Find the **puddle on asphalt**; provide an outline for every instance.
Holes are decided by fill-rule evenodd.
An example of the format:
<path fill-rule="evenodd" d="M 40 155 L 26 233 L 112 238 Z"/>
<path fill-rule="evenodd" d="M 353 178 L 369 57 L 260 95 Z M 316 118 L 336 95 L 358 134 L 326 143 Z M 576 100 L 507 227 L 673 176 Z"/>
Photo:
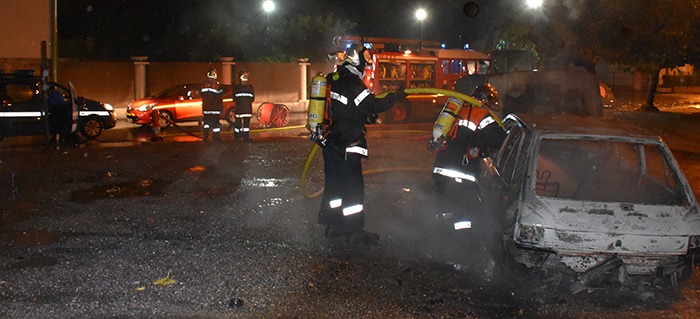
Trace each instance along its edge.
<path fill-rule="evenodd" d="M 113 183 L 95 186 L 87 189 L 77 190 L 72 193 L 71 200 L 75 202 L 83 203 L 101 199 L 105 199 L 116 198 L 120 199 L 152 195 L 161 195 L 163 189 L 168 183 L 162 180 L 143 179 L 139 180 L 118 183 Z"/>

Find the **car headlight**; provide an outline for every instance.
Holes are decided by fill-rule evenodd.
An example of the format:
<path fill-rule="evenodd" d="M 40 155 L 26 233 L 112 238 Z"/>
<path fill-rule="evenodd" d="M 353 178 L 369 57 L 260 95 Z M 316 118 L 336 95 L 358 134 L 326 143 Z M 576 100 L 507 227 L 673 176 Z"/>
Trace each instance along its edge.
<path fill-rule="evenodd" d="M 154 102 L 154 103 L 149 104 L 141 106 L 142 107 L 137 108 L 137 110 L 143 112 L 148 111 L 154 107 L 157 103 Z"/>
<path fill-rule="evenodd" d="M 539 225 L 523 225 L 519 225 L 519 229 L 517 238 L 518 242 L 523 243 L 536 245 L 540 243 L 540 242 L 544 236 L 545 228 Z"/>
<path fill-rule="evenodd" d="M 114 109 L 112 105 L 110 104 L 104 103 L 104 108 L 109 111 L 113 111 Z"/>
<path fill-rule="evenodd" d="M 690 236 L 689 235 L 688 248 L 689 250 L 692 249 L 700 248 L 700 236 L 694 235 Z"/>

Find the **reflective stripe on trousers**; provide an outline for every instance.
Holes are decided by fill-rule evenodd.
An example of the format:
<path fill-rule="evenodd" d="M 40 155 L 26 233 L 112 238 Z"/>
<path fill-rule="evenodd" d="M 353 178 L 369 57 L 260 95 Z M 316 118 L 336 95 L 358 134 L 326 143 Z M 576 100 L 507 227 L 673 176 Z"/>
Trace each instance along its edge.
<path fill-rule="evenodd" d="M 476 178 L 472 174 L 466 173 L 453 169 L 447 168 L 435 167 L 432 173 L 436 174 L 451 178 L 454 178 L 456 182 L 461 183 L 465 180 L 472 182 L 476 182 Z"/>
<path fill-rule="evenodd" d="M 353 215 L 359 213 L 363 211 L 363 205 L 361 204 L 358 204 L 347 207 L 342 207 L 343 216 L 348 216 Z M 332 209 L 340 208 L 342 205 L 342 199 L 334 199 L 329 202 L 329 207 Z"/>

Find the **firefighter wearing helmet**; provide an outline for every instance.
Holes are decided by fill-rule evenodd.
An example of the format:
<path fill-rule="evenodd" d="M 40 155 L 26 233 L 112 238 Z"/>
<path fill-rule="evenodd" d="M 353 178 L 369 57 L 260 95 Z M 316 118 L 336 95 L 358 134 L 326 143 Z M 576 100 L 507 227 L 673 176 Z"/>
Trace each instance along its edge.
<path fill-rule="evenodd" d="M 371 62 L 370 54 L 361 44 L 352 44 L 343 54 L 336 71 L 327 76 L 327 82 L 330 87 L 329 104 L 326 114 L 330 124 L 324 129 L 325 135 L 318 142 L 323 150 L 325 177 L 325 188 L 320 209 L 318 223 L 326 225 L 325 238 L 342 237 L 350 244 L 373 245 L 378 243 L 379 236 L 365 231 L 365 211 L 363 206 L 364 188 L 361 160 L 368 155 L 365 124 L 379 113 L 387 110 L 407 96 L 403 90 L 398 90 L 378 100 L 363 82 L 365 65 Z"/>
<path fill-rule="evenodd" d="M 487 214 L 488 207 L 482 207 L 476 178 L 482 159 L 497 152 L 506 136 L 506 132 L 498 124 L 486 109 L 465 103 L 457 115 L 456 119 L 445 140 L 441 143 L 429 143 L 429 148 L 437 152 L 434 163 L 433 172 L 440 206 L 436 214 L 446 231 L 439 232 L 445 236 L 444 240 L 451 241 L 451 246 L 458 250 L 473 249 L 474 254 L 469 254 L 473 260 L 500 260 L 499 250 L 501 241 L 499 235 L 503 233 L 496 227 L 498 221 L 492 220 L 493 214 Z M 475 88 L 471 95 L 492 110 L 499 110 L 498 101 L 498 94 L 491 84 L 485 83 Z M 462 243 L 469 247 L 461 247 Z M 487 256 L 479 255 L 487 252 Z"/>
<path fill-rule="evenodd" d="M 238 72 L 238 84 L 234 86 L 233 90 L 234 100 L 236 106 L 235 111 L 234 139 L 241 139 L 245 141 L 250 141 L 249 135 L 250 127 L 250 123 L 252 115 L 252 104 L 255 100 L 254 89 L 249 80 L 249 73 L 245 69 Z"/>
<path fill-rule="evenodd" d="M 207 142 L 210 131 L 214 140 L 222 140 L 219 134 L 221 129 L 219 120 L 220 115 L 223 110 L 222 90 L 218 81 L 218 75 L 216 70 L 213 69 L 207 72 L 207 77 L 203 84 L 201 91 L 202 101 L 203 129 L 203 140 Z"/>

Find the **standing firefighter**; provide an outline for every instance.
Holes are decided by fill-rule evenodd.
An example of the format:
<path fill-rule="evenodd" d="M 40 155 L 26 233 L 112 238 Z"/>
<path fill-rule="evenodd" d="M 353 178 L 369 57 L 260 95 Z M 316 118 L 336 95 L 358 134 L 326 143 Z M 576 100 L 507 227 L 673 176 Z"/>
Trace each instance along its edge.
<path fill-rule="evenodd" d="M 365 218 L 363 205 L 364 195 L 364 182 L 362 172 L 361 159 L 368 156 L 366 139 L 364 135 L 366 131 L 365 125 L 376 117 L 376 114 L 387 110 L 407 95 L 402 89 L 382 99 L 376 99 L 374 95 L 363 83 L 365 65 L 371 62 L 369 53 L 362 45 L 354 44 L 346 50 L 342 63 L 334 73 L 329 74 L 327 78 L 330 89 L 330 106 L 326 113 L 330 123 L 325 130 L 325 136 L 319 142 L 323 149 L 325 177 L 325 188 L 320 209 L 318 222 L 327 226 L 325 233 L 326 238 L 343 236 L 352 244 L 375 244 L 379 239 L 378 235 L 366 232 L 364 228 Z"/>
<path fill-rule="evenodd" d="M 56 148 L 60 148 L 63 144 L 67 135 L 71 133 L 72 119 L 72 107 L 66 100 L 65 96 L 57 88 L 53 87 L 48 91 L 49 117 L 49 130 L 51 135 L 55 138 Z"/>
<path fill-rule="evenodd" d="M 239 79 L 239 83 L 233 87 L 234 100 L 236 105 L 235 114 L 234 138 L 249 141 L 250 122 L 252 115 L 252 104 L 255 98 L 253 86 L 249 83 L 249 72 L 242 70 L 238 73 Z"/>
<path fill-rule="evenodd" d="M 220 115 L 223 110 L 222 90 L 220 89 L 220 85 L 217 79 L 218 75 L 216 70 L 212 69 L 207 74 L 207 78 L 204 83 L 201 90 L 202 101 L 203 129 L 203 140 L 207 142 L 210 129 L 214 140 L 221 140 L 219 135 L 220 131 L 220 123 L 219 121 Z"/>

